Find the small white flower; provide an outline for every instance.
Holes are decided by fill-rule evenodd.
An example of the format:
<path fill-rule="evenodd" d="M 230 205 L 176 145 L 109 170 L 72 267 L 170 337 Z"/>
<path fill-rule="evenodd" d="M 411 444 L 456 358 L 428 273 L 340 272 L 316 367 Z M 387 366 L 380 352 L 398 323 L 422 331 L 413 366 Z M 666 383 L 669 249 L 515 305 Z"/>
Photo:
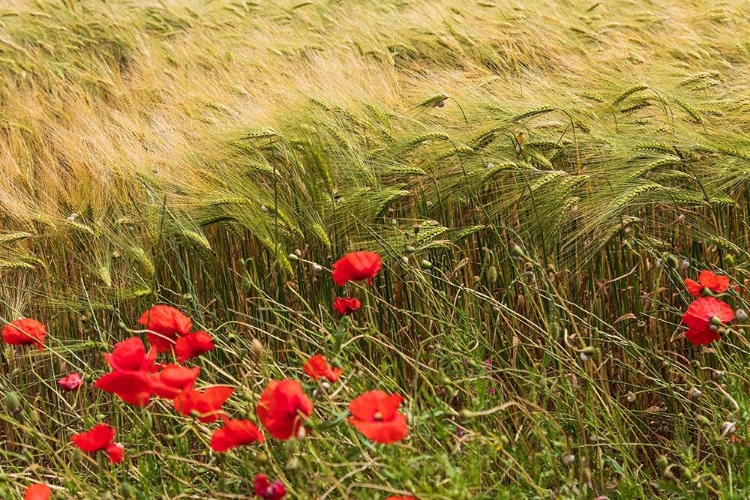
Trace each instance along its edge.
<path fill-rule="evenodd" d="M 75 219 L 79 217 L 79 214 L 74 212 L 66 219 L 68 222 L 72 222 L 76 220 Z"/>

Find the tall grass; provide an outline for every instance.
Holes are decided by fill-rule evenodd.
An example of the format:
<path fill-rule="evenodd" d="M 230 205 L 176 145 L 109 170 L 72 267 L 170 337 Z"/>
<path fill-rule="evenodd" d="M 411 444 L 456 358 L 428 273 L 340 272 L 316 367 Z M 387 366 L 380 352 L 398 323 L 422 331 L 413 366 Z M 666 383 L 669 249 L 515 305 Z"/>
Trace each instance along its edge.
<path fill-rule="evenodd" d="M 739 437 L 748 433 L 747 341 L 735 334 L 708 348 L 695 348 L 681 338 L 680 316 L 690 300 L 681 282 L 704 268 L 724 271 L 743 289 L 732 305 L 746 306 L 750 154 L 750 44 L 737 36 L 750 31 L 750 13 L 745 2 L 656 2 L 454 1 L 368 2 L 16 1 L 2 7 L 0 34 L 0 317 L 37 316 L 50 325 L 50 349 L 42 354 L 3 350 L 1 389 L 22 394 L 22 415 L 0 414 L 0 496 L 11 497 L 32 480 L 45 480 L 86 498 L 128 498 L 127 482 L 144 498 L 243 498 L 251 489 L 249 477 L 262 468 L 285 480 L 295 498 L 378 498 L 412 491 L 422 498 L 569 498 L 747 498 L 748 451 L 728 441 L 723 422 L 736 422 Z M 139 413 L 90 388 L 72 397 L 58 394 L 53 380 L 75 368 L 93 378 L 103 370 L 100 353 L 135 329 L 135 316 L 157 301 L 177 304 L 218 339 L 219 348 L 201 366 L 208 381 L 242 386 L 242 396 L 229 401 L 236 415 L 250 414 L 267 377 L 300 376 L 304 356 L 323 351 L 346 367 L 345 383 L 332 395 L 317 389 L 319 429 L 297 449 L 272 445 L 223 458 L 206 452 L 204 425 L 178 419 L 160 402 Z M 413 437 L 403 446 L 376 450 L 342 425 L 349 397 L 374 387 L 405 392 Z M 338 293 L 324 269 L 343 253 L 359 248 L 381 252 L 387 267 L 371 289 L 360 289 L 366 304 L 353 323 L 334 317 L 330 305 Z M 73 453 L 68 435 L 112 414 L 134 461 L 110 472 Z M 265 345 L 264 355 L 252 354 L 253 338 Z M 519 132 L 526 136 L 520 154 L 516 152 Z"/>

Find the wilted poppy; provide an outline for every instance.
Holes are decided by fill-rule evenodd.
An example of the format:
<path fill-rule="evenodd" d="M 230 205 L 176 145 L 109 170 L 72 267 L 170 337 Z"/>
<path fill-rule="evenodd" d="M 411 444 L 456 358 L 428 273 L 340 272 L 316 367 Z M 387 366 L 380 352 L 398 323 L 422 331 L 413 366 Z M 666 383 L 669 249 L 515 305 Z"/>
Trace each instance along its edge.
<path fill-rule="evenodd" d="M 709 344 L 714 341 L 719 340 L 720 337 L 718 333 L 720 326 L 734 320 L 734 313 L 731 307 L 724 302 L 712 297 L 701 297 L 690 304 L 682 319 L 688 329 L 685 335 L 688 340 L 694 344 L 699 345 Z"/>
<path fill-rule="evenodd" d="M 377 253 L 363 251 L 346 254 L 332 265 L 333 270 L 332 275 L 334 281 L 338 286 L 342 286 L 349 281 L 356 281 L 367 280 L 367 285 L 371 284 L 373 277 L 381 270 L 382 266 L 381 258 Z"/>
<path fill-rule="evenodd" d="M 144 344 L 141 339 L 137 337 L 131 337 L 116 344 L 112 353 L 104 353 L 104 359 L 113 371 L 145 371 L 150 372 L 155 370 L 154 364 L 156 359 L 157 354 L 156 349 L 151 348 L 147 354 Z"/>
<path fill-rule="evenodd" d="M 387 444 L 399 441 L 405 438 L 408 432 L 406 417 L 397 411 L 404 397 L 396 394 L 389 395 L 382 391 L 374 390 L 363 394 L 349 403 L 349 409 L 353 416 L 347 420 L 353 425 L 366 437 L 375 442 Z"/>
<path fill-rule="evenodd" d="M 355 312 L 361 307 L 361 303 L 358 299 L 354 298 L 344 298 L 338 297 L 334 302 L 333 306 L 340 314 L 345 315 L 349 315 Z"/>
<path fill-rule="evenodd" d="M 47 485 L 43 484 L 34 484 L 29 486 L 26 490 L 24 494 L 24 500 L 48 500 L 51 495 L 52 491 Z"/>
<path fill-rule="evenodd" d="M 262 394 L 257 407 L 257 415 L 262 424 L 275 439 L 287 440 L 297 435 L 300 428 L 303 424 L 303 419 L 311 415 L 313 408 L 313 402 L 304 394 L 301 384 L 297 381 L 289 380 L 277 381 L 271 380 Z"/>
<path fill-rule="evenodd" d="M 191 388 L 182 391 L 174 400 L 174 407 L 177 412 L 185 416 L 190 416 L 192 412 L 196 412 L 200 421 L 204 423 L 212 422 L 218 420 L 219 414 L 223 412 L 222 406 L 235 390 L 231 387 L 225 386 L 218 386 L 209 388 L 202 391 L 197 391 Z"/>
<path fill-rule="evenodd" d="M 12 345 L 31 345 L 36 344 L 39 351 L 44 350 L 44 341 L 46 334 L 46 328 L 43 324 L 36 320 L 28 318 L 21 318 L 5 325 L 2 331 L 2 337 L 5 342 Z"/>
<path fill-rule="evenodd" d="M 152 346 L 156 348 L 158 352 L 166 352 L 172 349 L 177 338 L 189 334 L 192 328 L 192 323 L 190 319 L 181 312 L 173 307 L 159 304 L 154 306 L 150 309 L 142 314 L 138 321 L 142 325 L 149 331 L 148 335 L 148 339 Z"/>
<path fill-rule="evenodd" d="M 192 358 L 197 357 L 204 353 L 214 349 L 214 344 L 211 335 L 204 331 L 200 331 L 191 333 L 177 339 L 175 346 L 175 353 L 180 363 Z"/>
<path fill-rule="evenodd" d="M 322 378 L 326 378 L 332 383 L 336 382 L 343 372 L 343 370 L 339 368 L 331 368 L 324 357 L 320 354 L 316 354 L 307 360 L 303 367 L 305 373 L 313 379 L 318 380 Z"/>
<path fill-rule="evenodd" d="M 238 446 L 250 444 L 256 442 L 263 443 L 264 437 L 260 430 L 250 420 L 233 420 L 225 419 L 223 427 L 214 431 L 211 437 L 210 446 L 214 451 L 222 453 Z"/>
<path fill-rule="evenodd" d="M 688 292 L 693 296 L 698 297 L 712 293 L 721 293 L 726 292 L 729 288 L 729 276 L 720 276 L 708 270 L 703 270 L 700 274 L 697 282 L 691 279 L 686 279 L 685 282 Z"/>
<path fill-rule="evenodd" d="M 264 500 L 281 500 L 286 494 L 285 486 L 278 480 L 270 482 L 265 474 L 259 474 L 255 476 L 254 485 L 254 494 Z"/>
<path fill-rule="evenodd" d="M 71 440 L 78 448 L 87 453 L 95 453 L 99 451 L 104 451 L 112 463 L 120 463 L 124 456 L 124 450 L 122 446 L 113 442 L 116 433 L 115 429 L 103 423 L 99 423 L 89 431 L 73 435 Z"/>
<path fill-rule="evenodd" d="M 76 373 L 72 373 L 68 375 L 57 380 L 58 385 L 64 390 L 68 391 L 72 391 L 80 388 L 83 384 L 83 379 L 80 374 Z"/>
<path fill-rule="evenodd" d="M 159 372 L 150 376 L 153 393 L 160 397 L 170 399 L 174 399 L 181 391 L 192 388 L 200 373 L 200 367 L 189 368 L 174 364 L 168 364 Z"/>

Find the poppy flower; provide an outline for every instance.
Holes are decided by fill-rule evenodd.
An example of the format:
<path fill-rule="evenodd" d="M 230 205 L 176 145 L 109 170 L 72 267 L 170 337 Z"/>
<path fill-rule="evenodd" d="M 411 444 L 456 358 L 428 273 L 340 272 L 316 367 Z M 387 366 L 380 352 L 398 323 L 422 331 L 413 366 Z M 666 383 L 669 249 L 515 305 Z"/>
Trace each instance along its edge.
<path fill-rule="evenodd" d="M 281 500 L 286 494 L 285 486 L 278 480 L 270 482 L 265 474 L 259 474 L 255 476 L 254 485 L 254 494 L 264 500 Z"/>
<path fill-rule="evenodd" d="M 367 280 L 367 285 L 371 284 L 373 278 L 382 268 L 382 264 L 380 256 L 376 253 L 363 251 L 364 252 L 355 252 L 347 254 L 333 264 L 332 269 L 333 269 L 332 276 L 335 283 L 339 286 L 343 286 L 349 281 L 356 281 Z"/>
<path fill-rule="evenodd" d="M 172 349 L 177 338 L 189 334 L 192 328 L 192 323 L 190 319 L 178 310 L 170 306 L 160 304 L 155 306 L 143 313 L 137 321 L 150 332 L 147 334 L 150 344 L 156 348 L 159 353 L 164 352 L 168 352 Z"/>
<path fill-rule="evenodd" d="M 97 380 L 94 385 L 98 388 L 106 392 L 111 393 L 116 395 L 126 402 L 138 407 L 144 407 L 149 401 L 154 392 L 153 385 L 148 373 L 143 371 L 114 371 L 104 375 Z"/>
<path fill-rule="evenodd" d="M 99 451 L 104 451 L 108 455 L 110 462 L 116 464 L 121 462 L 124 456 L 124 450 L 121 445 L 113 443 L 116 432 L 116 430 L 104 423 L 100 423 L 95 426 L 89 431 L 73 435 L 71 439 L 78 448 L 87 453 L 95 453 Z"/>
<path fill-rule="evenodd" d="M 65 391 L 73 391 L 79 388 L 83 385 L 83 379 L 80 374 L 76 373 L 72 373 L 68 375 L 57 380 L 58 385 Z"/>
<path fill-rule="evenodd" d="M 104 353 L 104 359 L 113 371 L 155 371 L 154 365 L 157 354 L 156 350 L 152 347 L 147 354 L 144 344 L 141 339 L 137 337 L 133 337 L 122 341 L 115 345 L 112 353 Z"/>
<path fill-rule="evenodd" d="M 703 270 L 700 274 L 697 282 L 691 279 L 686 279 L 685 284 L 688 291 L 692 296 L 699 297 L 711 293 L 721 293 L 726 292 L 729 288 L 729 276 L 720 276 L 708 270 Z"/>
<path fill-rule="evenodd" d="M 223 427 L 213 432 L 210 443 L 211 448 L 215 451 L 221 453 L 238 446 L 250 444 L 256 442 L 263 443 L 264 437 L 260 430 L 250 420 L 233 420 L 225 419 Z"/>
<path fill-rule="evenodd" d="M 46 328 L 43 324 L 36 320 L 28 318 L 21 318 L 5 325 L 2 331 L 2 338 L 6 343 L 19 346 L 24 345 L 31 345 L 36 344 L 39 351 L 42 351 L 44 347 L 44 341 L 46 334 Z"/>
<path fill-rule="evenodd" d="M 190 416 L 193 411 L 197 412 L 199 420 L 204 423 L 208 423 L 218 420 L 223 405 L 229 397 L 233 394 L 234 390 L 232 387 L 224 386 L 216 386 L 201 391 L 197 391 L 191 388 L 184 390 L 177 395 L 174 400 L 174 407 L 177 412 L 185 416 Z"/>
<path fill-rule="evenodd" d="M 349 409 L 353 416 L 347 420 L 357 428 L 359 432 L 372 441 L 379 443 L 393 443 L 404 439 L 408 433 L 406 417 L 397 411 L 404 397 L 396 394 L 389 395 L 382 391 L 374 390 L 363 394 L 349 403 Z"/>
<path fill-rule="evenodd" d="M 174 364 L 168 364 L 159 372 L 150 376 L 153 393 L 161 398 L 173 399 L 184 390 L 192 388 L 200 373 L 200 367 L 189 368 Z"/>
<path fill-rule="evenodd" d="M 211 335 L 204 331 L 200 331 L 191 333 L 177 339 L 175 346 L 175 352 L 180 363 L 184 363 L 188 359 L 197 357 L 206 352 L 213 350 L 215 348 Z"/>
<path fill-rule="evenodd" d="M 345 298 L 337 297 L 332 306 L 342 315 L 350 315 L 356 311 L 361 307 L 361 303 L 358 299 L 354 298 Z"/>
<path fill-rule="evenodd" d="M 289 380 L 277 381 L 271 380 L 262 394 L 257 407 L 257 415 L 261 423 L 274 438 L 281 440 L 287 440 L 297 435 L 300 428 L 303 424 L 303 419 L 311 415 L 313 408 L 313 402 L 304 394 L 301 384 L 297 381 Z"/>
<path fill-rule="evenodd" d="M 699 345 L 706 345 L 720 338 L 718 332 L 720 325 L 726 324 L 734 319 L 734 313 L 731 307 L 724 302 L 712 297 L 701 297 L 690 304 L 682 319 L 688 329 L 685 335 L 688 340 L 694 344 Z"/>
<path fill-rule="evenodd" d="M 47 485 L 43 484 L 35 484 L 29 486 L 26 490 L 24 496 L 24 500 L 47 500 L 50 498 L 52 491 Z"/>
<path fill-rule="evenodd" d="M 324 356 L 317 354 L 307 360 L 303 367 L 305 373 L 313 379 L 318 380 L 322 378 L 327 378 L 331 383 L 335 383 L 343 372 L 343 370 L 339 368 L 330 368 Z"/>

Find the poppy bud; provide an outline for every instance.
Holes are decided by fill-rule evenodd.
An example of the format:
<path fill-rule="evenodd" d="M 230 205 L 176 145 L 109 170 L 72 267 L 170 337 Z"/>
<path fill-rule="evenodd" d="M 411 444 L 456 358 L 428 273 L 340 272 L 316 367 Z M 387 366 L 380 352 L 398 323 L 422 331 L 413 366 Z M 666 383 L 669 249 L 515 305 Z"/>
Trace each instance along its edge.
<path fill-rule="evenodd" d="M 424 270 L 428 270 L 432 268 L 432 263 L 429 261 L 425 259 L 423 259 L 420 264 L 422 269 Z"/>
<path fill-rule="evenodd" d="M 668 465 L 669 464 L 668 459 L 665 455 L 660 455 L 657 459 L 656 463 L 658 467 L 662 469 L 666 469 Z"/>
<path fill-rule="evenodd" d="M 299 260 L 299 257 L 295 254 L 293 253 L 288 255 L 288 259 L 293 262 L 295 262 Z"/>
<path fill-rule="evenodd" d="M 35 408 L 30 412 L 29 416 L 29 420 L 32 424 L 36 425 L 40 422 L 40 418 L 38 410 Z"/>
<path fill-rule="evenodd" d="M 487 275 L 489 282 L 493 284 L 497 282 L 498 277 L 498 273 L 497 268 L 493 265 L 492 265 L 488 267 L 487 271 Z"/>
<path fill-rule="evenodd" d="M 692 387 L 689 392 L 688 396 L 692 399 L 696 399 L 701 397 L 702 393 L 698 388 Z"/>
<path fill-rule="evenodd" d="M 595 352 L 595 348 L 592 346 L 587 346 L 581 351 L 584 353 L 590 356 L 592 356 Z"/>
<path fill-rule="evenodd" d="M 572 454 L 567 454 L 563 456 L 563 461 L 565 465 L 570 465 L 574 463 L 575 459 L 575 455 L 571 453 Z"/>
<path fill-rule="evenodd" d="M 585 362 L 589 361 L 590 358 L 591 357 L 584 352 L 582 350 L 579 354 L 581 361 Z"/>
<path fill-rule="evenodd" d="M 738 321 L 746 321 L 748 318 L 748 313 L 743 309 L 738 309 L 735 314 Z"/>
<path fill-rule="evenodd" d="M 135 497 L 134 487 L 128 482 L 124 481 L 120 484 L 120 495 L 129 500 Z"/>
<path fill-rule="evenodd" d="M 495 167 L 494 163 L 490 163 L 492 162 L 488 163 L 486 167 L 487 169 L 491 169 Z"/>
<path fill-rule="evenodd" d="M 302 441 L 306 438 L 307 434 L 307 432 L 304 426 L 300 426 L 296 434 L 296 436 L 297 440 Z"/>
<path fill-rule="evenodd" d="M 323 270 L 322 266 L 319 264 L 315 263 L 312 265 L 312 269 L 314 274 L 321 274 Z"/>
<path fill-rule="evenodd" d="M 702 426 L 706 426 L 706 427 L 711 425 L 711 422 L 708 418 L 703 415 L 698 415 L 696 418 L 697 422 Z"/>
<path fill-rule="evenodd" d="M 296 457 L 292 457 L 287 463 L 286 465 L 286 469 L 289 470 L 294 470 L 300 467 L 300 460 Z"/>
<path fill-rule="evenodd" d="M 416 249 L 415 247 L 411 245 L 407 245 L 405 248 L 405 252 L 408 253 L 413 253 L 417 250 Z"/>
<path fill-rule="evenodd" d="M 391 220 L 391 225 L 394 226 L 398 226 L 398 222 L 395 218 Z"/>
<path fill-rule="evenodd" d="M 253 339 L 251 343 L 251 349 L 254 354 L 259 358 L 263 356 L 264 350 L 263 344 L 256 338 L 253 338 Z"/>
<path fill-rule="evenodd" d="M 674 255 L 669 255 L 667 259 L 667 262 L 671 267 L 676 268 L 679 266 L 679 259 Z"/>
<path fill-rule="evenodd" d="M 657 258 L 655 262 L 655 267 L 657 268 L 661 268 L 663 261 L 661 258 Z"/>
<path fill-rule="evenodd" d="M 302 255 L 302 251 L 298 248 L 296 249 L 295 249 L 294 253 L 297 257 L 301 257 Z"/>
<path fill-rule="evenodd" d="M 635 402 L 636 398 L 635 394 L 629 393 L 626 398 L 626 400 L 630 403 L 631 403 Z"/>
<path fill-rule="evenodd" d="M 519 245 L 515 244 L 512 249 L 511 253 L 513 257 L 515 257 L 519 258 L 524 256 L 524 252 L 523 251 Z"/>
<path fill-rule="evenodd" d="M 681 264 L 681 267 L 684 271 L 684 269 L 688 269 L 690 266 L 690 262 L 686 259 L 684 260 L 683 260 Z"/>
<path fill-rule="evenodd" d="M 20 410 L 21 406 L 20 405 L 20 401 L 18 396 L 16 392 L 9 391 L 5 397 L 5 408 L 9 414 L 17 414 Z"/>
<path fill-rule="evenodd" d="M 725 265 L 730 267 L 734 265 L 735 264 L 735 260 L 734 258 L 731 254 L 726 256 L 725 255 L 724 261 Z"/>
<path fill-rule="evenodd" d="M 722 431 L 722 435 L 733 434 L 735 433 L 736 429 L 736 424 L 733 422 L 724 422 L 721 429 Z"/>

